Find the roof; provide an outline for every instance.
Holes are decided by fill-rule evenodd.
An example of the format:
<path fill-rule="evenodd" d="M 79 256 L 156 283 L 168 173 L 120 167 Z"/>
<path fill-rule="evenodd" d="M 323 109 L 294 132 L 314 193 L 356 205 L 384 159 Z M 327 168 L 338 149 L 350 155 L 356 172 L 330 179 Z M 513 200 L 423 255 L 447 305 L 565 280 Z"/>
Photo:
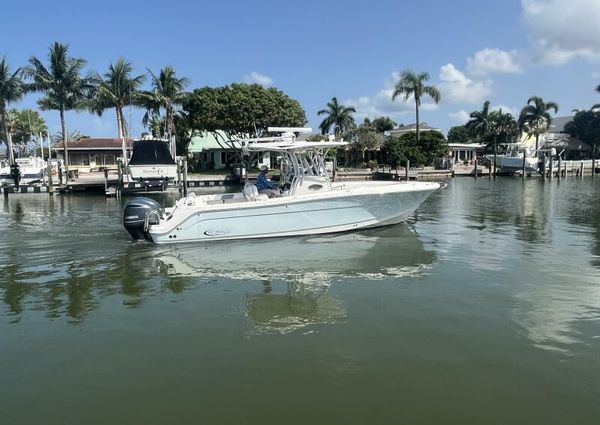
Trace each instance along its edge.
<path fill-rule="evenodd" d="M 416 132 L 416 123 L 405 125 L 399 127 L 392 130 L 386 131 L 384 134 L 387 136 L 412 132 Z M 428 124 L 424 122 L 419 124 L 419 131 L 435 131 L 442 132 L 441 128 L 435 128 L 428 125 Z"/>
<path fill-rule="evenodd" d="M 120 150 L 122 147 L 122 139 L 118 138 L 83 138 L 78 140 L 68 142 L 68 150 Z M 61 141 L 56 144 L 55 148 L 58 150 L 64 150 L 64 143 Z M 131 149 L 133 143 L 133 139 L 127 139 L 126 142 L 127 148 Z"/>
<path fill-rule="evenodd" d="M 486 146 L 485 144 L 469 143 L 449 143 L 448 146 L 452 149 L 469 149 L 471 150 L 484 148 Z"/>
<path fill-rule="evenodd" d="M 591 147 L 587 144 L 578 139 L 570 137 L 557 138 L 559 139 L 545 141 L 543 144 L 543 148 L 549 148 L 564 149 L 568 151 L 572 151 L 591 152 Z"/>
<path fill-rule="evenodd" d="M 564 128 L 568 122 L 572 121 L 573 117 L 571 116 L 563 116 L 561 117 L 557 117 L 553 118 L 549 128 L 547 132 L 561 132 L 561 133 L 565 131 Z"/>

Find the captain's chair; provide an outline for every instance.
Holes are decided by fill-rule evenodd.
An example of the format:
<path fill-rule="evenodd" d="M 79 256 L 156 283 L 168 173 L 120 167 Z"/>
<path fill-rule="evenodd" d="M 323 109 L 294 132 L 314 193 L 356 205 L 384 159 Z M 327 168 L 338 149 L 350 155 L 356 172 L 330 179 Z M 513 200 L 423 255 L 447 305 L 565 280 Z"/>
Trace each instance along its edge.
<path fill-rule="evenodd" d="M 243 194 L 246 200 L 249 201 L 253 201 L 264 200 L 268 199 L 268 196 L 264 194 L 259 194 L 257 187 L 254 184 L 250 183 L 246 183 L 243 189 Z"/>

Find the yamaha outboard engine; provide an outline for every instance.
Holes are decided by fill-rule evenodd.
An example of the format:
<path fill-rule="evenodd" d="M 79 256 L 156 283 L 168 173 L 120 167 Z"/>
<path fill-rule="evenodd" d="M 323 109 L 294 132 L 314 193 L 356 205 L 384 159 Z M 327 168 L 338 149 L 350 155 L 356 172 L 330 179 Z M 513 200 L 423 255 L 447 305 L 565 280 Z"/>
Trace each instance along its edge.
<path fill-rule="evenodd" d="M 125 228 L 134 239 L 148 239 L 148 229 L 150 225 L 158 224 L 163 215 L 163 211 L 159 203 L 152 199 L 145 197 L 138 197 L 131 200 L 125 205 L 123 215 L 123 223 Z"/>

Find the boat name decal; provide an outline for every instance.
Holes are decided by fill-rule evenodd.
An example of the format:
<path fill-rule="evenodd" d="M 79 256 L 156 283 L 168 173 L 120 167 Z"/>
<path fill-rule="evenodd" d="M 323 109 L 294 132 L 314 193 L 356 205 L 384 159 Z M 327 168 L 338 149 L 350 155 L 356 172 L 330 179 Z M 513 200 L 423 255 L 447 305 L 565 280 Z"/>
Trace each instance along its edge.
<path fill-rule="evenodd" d="M 204 234 L 207 236 L 217 236 L 226 235 L 230 233 L 230 230 L 228 229 L 209 229 L 204 232 Z"/>

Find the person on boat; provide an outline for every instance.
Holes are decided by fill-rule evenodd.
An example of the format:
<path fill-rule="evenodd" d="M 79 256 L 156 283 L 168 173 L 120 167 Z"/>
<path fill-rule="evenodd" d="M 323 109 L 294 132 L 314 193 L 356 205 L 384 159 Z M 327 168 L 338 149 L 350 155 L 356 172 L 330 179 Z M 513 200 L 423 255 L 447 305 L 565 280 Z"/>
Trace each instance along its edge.
<path fill-rule="evenodd" d="M 271 198 L 276 197 L 277 193 L 275 192 L 274 187 L 272 183 L 268 181 L 267 177 L 268 171 L 268 167 L 265 165 L 263 165 L 258 176 L 257 175 L 256 185 L 258 192 L 262 194 L 267 194 Z"/>

